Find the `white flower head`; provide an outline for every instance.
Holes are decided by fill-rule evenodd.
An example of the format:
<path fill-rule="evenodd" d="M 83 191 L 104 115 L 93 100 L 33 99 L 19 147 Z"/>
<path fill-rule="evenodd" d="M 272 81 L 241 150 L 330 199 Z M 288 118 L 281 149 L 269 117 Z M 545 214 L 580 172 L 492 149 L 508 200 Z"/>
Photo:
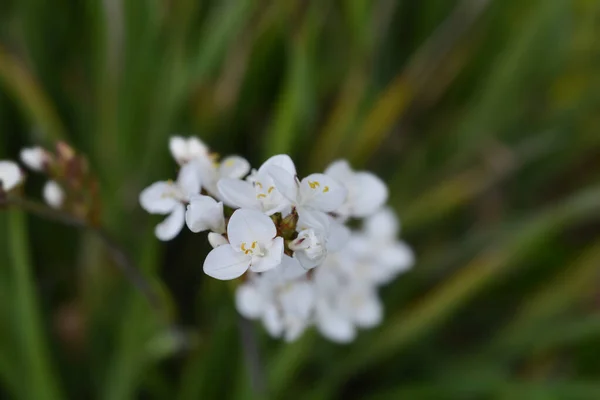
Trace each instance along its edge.
<path fill-rule="evenodd" d="M 2 191 L 7 192 L 11 190 L 21 183 L 24 178 L 23 174 L 21 170 L 17 164 L 11 161 L 1 160 L 0 163 L 0 187 Z"/>
<path fill-rule="evenodd" d="M 348 193 L 347 199 L 335 212 L 341 216 L 361 218 L 371 215 L 381 208 L 387 200 L 388 196 L 388 189 L 384 182 L 374 174 L 364 171 L 353 171 L 348 162 L 344 160 L 338 160 L 329 165 L 325 172 L 326 175 L 335 179 L 344 185 Z"/>
<path fill-rule="evenodd" d="M 272 220 L 267 216 L 259 211 L 246 209 L 240 209 L 235 211 L 228 222 L 227 233 L 229 244 L 224 244 L 215 248 L 210 252 L 205 260 L 203 269 L 206 274 L 217 279 L 224 280 L 234 279 L 242 275 L 249 269 L 254 272 L 263 272 L 277 267 L 281 262 L 284 245 L 283 238 L 277 236 L 277 230 Z"/>
<path fill-rule="evenodd" d="M 174 136 L 170 138 L 169 145 L 170 152 L 178 164 L 183 165 L 193 160 L 202 159 L 209 159 L 210 155 L 208 147 L 199 139 L 196 137 L 189 137 L 187 138 L 179 136 Z"/>
<path fill-rule="evenodd" d="M 169 215 L 165 220 L 156 227 L 155 232 L 156 236 L 161 240 L 165 241 L 173 239 L 181 230 L 185 223 L 186 205 L 192 197 L 199 194 L 201 189 L 200 178 L 197 163 L 188 163 L 181 168 L 176 182 L 168 181 L 160 181 L 153 184 L 142 191 L 139 200 L 142 207 L 151 214 Z"/>
<path fill-rule="evenodd" d="M 218 191 L 225 204 L 235 208 L 244 208 L 258 210 L 270 215 L 279 212 L 286 216 L 291 210 L 291 203 L 277 189 L 270 174 L 272 168 L 282 169 L 293 176 L 296 174 L 295 166 L 289 155 L 276 155 L 264 162 L 258 170 L 253 172 L 245 181 L 239 179 L 229 178 L 223 178 L 218 181 Z"/>
<path fill-rule="evenodd" d="M 42 148 L 38 146 L 34 146 L 36 147 L 23 148 L 20 153 L 20 158 L 23 163 L 31 170 L 41 172 L 46 168 L 50 158 L 49 154 Z"/>
<path fill-rule="evenodd" d="M 65 197 L 65 193 L 61 187 L 56 181 L 50 180 L 44 185 L 43 190 L 43 197 L 46 203 L 51 207 L 57 209 L 61 208 L 64 202 Z"/>

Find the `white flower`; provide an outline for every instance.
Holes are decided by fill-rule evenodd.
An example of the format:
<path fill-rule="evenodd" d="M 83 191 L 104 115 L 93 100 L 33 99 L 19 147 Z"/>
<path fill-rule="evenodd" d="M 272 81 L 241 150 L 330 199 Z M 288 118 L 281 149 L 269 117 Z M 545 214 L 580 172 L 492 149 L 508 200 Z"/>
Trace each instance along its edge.
<path fill-rule="evenodd" d="M 252 274 L 249 280 L 236 289 L 236 307 L 241 315 L 250 319 L 261 319 L 269 334 L 274 337 L 283 337 L 287 342 L 296 340 L 309 325 L 314 307 L 314 286 L 306 277 L 306 273 L 295 260 L 288 256 L 284 255 L 280 267 L 262 274 Z"/>
<path fill-rule="evenodd" d="M 356 262 L 355 271 L 363 279 L 369 280 L 376 284 L 384 284 L 392 280 L 399 274 L 411 268 L 415 261 L 413 252 L 406 243 L 396 239 L 400 229 L 398 220 L 392 210 L 388 208 L 384 208 L 364 221 L 362 232 L 354 233 L 350 239 L 347 246 L 348 252 L 353 255 Z"/>
<path fill-rule="evenodd" d="M 347 190 L 336 180 L 324 174 L 311 174 L 300 181 L 291 173 L 280 167 L 274 166 L 268 170 L 273 180 L 276 188 L 296 209 L 299 215 L 316 211 L 321 212 L 333 212 L 339 208 L 345 201 L 347 196 Z"/>
<path fill-rule="evenodd" d="M 170 138 L 169 145 L 170 152 L 175 160 L 181 165 L 183 165 L 193 160 L 202 159 L 209 159 L 211 158 L 208 147 L 199 139 L 196 137 L 185 138 L 180 136 L 174 136 Z"/>
<path fill-rule="evenodd" d="M 362 218 L 373 214 L 384 205 L 388 197 L 388 191 L 384 182 L 374 174 L 364 171 L 353 171 L 348 162 L 344 160 L 338 160 L 329 165 L 325 172 L 326 175 L 335 179 L 344 185 L 348 192 L 347 200 L 340 207 L 335 210 L 335 213 L 345 217 L 353 217 Z"/>
<path fill-rule="evenodd" d="M 29 168 L 34 171 L 42 172 L 45 169 L 49 160 L 49 154 L 42 148 L 37 146 L 35 147 L 23 148 L 20 153 L 20 158 L 23 163 Z"/>
<path fill-rule="evenodd" d="M 352 341 L 356 335 L 356 328 L 370 328 L 379 324 L 383 316 L 383 307 L 377 295 L 376 288 L 367 281 L 359 280 L 356 275 L 348 273 L 348 265 L 353 263 L 352 259 L 347 257 L 341 258 L 330 256 L 320 268 L 316 269 L 314 279 L 317 295 L 315 314 L 315 323 L 320 332 L 330 340 L 342 343 L 346 343 Z"/>
<path fill-rule="evenodd" d="M 196 233 L 207 230 L 210 230 L 214 232 L 223 233 L 225 232 L 225 224 L 223 210 L 223 204 L 208 196 L 195 194 L 190 197 L 185 217 L 186 222 L 188 227 L 192 232 Z"/>
<path fill-rule="evenodd" d="M 43 190 L 43 197 L 45 201 L 50 207 L 58 209 L 62 207 L 64 201 L 65 195 L 64 191 L 61 187 L 56 181 L 50 180 L 44 185 Z"/>
<path fill-rule="evenodd" d="M 225 158 L 220 162 L 203 163 L 201 171 L 203 184 L 204 188 L 212 195 L 218 198 L 222 198 L 218 189 L 218 182 L 222 179 L 241 179 L 249 173 L 250 169 L 250 165 L 248 161 L 242 157 L 234 155 Z"/>
<path fill-rule="evenodd" d="M 289 248 L 294 251 L 294 256 L 305 269 L 311 269 L 321 264 L 329 252 L 336 252 L 341 250 L 347 242 L 350 236 L 350 231 L 347 227 L 336 221 L 331 217 L 322 212 L 305 210 L 300 212 L 299 218 L 297 224 L 298 237 L 289 243 Z"/>
<path fill-rule="evenodd" d="M 194 163 L 188 163 L 181 168 L 176 182 L 168 181 L 163 181 L 157 182 L 148 187 L 141 192 L 139 200 L 142 207 L 147 211 L 153 214 L 169 215 L 163 222 L 156 226 L 155 233 L 159 239 L 165 241 L 173 239 L 181 230 L 185 223 L 186 204 L 189 203 L 191 197 L 200 193 L 201 188 L 197 165 Z"/>
<path fill-rule="evenodd" d="M 11 190 L 23 181 L 23 175 L 21 170 L 17 164 L 11 161 L 2 160 L 0 163 L 0 186 L 3 191 L 7 192 Z"/>
<path fill-rule="evenodd" d="M 224 178 L 219 180 L 217 185 L 221 199 L 229 206 L 235 208 L 244 208 L 258 210 L 270 215 L 280 212 L 285 216 L 291 211 L 291 204 L 276 188 L 270 174 L 272 168 L 282 169 L 293 176 L 297 173 L 293 162 L 288 155 L 277 155 L 270 158 L 262 164 L 260 168 L 249 176 L 246 181 L 230 178 Z"/>
<path fill-rule="evenodd" d="M 204 272 L 208 275 L 217 279 L 226 280 L 234 279 L 242 275 L 249 269 L 255 272 L 263 272 L 277 267 L 281 262 L 284 247 L 283 238 L 276 236 L 277 230 L 272 220 L 264 214 L 255 210 L 239 209 L 234 212 L 229 221 L 227 228 L 228 243 L 214 248 L 208 255 L 204 263 Z"/>

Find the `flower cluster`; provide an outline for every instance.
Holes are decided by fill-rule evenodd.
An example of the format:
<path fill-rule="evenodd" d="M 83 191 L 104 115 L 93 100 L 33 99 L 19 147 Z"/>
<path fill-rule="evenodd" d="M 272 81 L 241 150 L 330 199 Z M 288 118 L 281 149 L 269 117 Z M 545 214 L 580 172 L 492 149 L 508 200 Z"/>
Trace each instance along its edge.
<path fill-rule="evenodd" d="M 143 190 L 140 196 L 141 206 L 149 212 L 168 216 L 154 230 L 160 240 L 169 240 L 175 237 L 186 224 L 192 232 L 208 231 L 208 239 L 213 248 L 204 261 L 203 269 L 206 274 L 220 280 L 242 279 L 236 290 L 236 307 L 244 317 L 261 320 L 270 335 L 292 341 L 299 337 L 306 328 L 313 325 L 327 338 L 340 342 L 349 342 L 355 337 L 357 328 L 375 326 L 382 320 L 382 308 L 376 289 L 411 267 L 414 261 L 411 249 L 397 238 L 400 226 L 393 212 L 385 206 L 388 195 L 387 187 L 379 178 L 369 172 L 355 171 L 343 160 L 332 163 L 325 171 L 298 178 L 295 165 L 288 155 L 277 155 L 268 159 L 257 169 L 252 169 L 246 160 L 238 156 L 229 156 L 219 160 L 198 138 L 173 137 L 170 141 L 170 153 L 181 167 L 175 181 L 159 181 Z M 346 224 L 363 218 L 361 229 L 352 231 Z"/>
<path fill-rule="evenodd" d="M 97 194 L 98 188 L 97 182 L 90 172 L 87 161 L 84 157 L 78 154 L 67 144 L 63 142 L 58 142 L 53 153 L 41 147 L 36 146 L 22 149 L 20 153 L 21 162 L 30 170 L 44 175 L 48 178 L 42 189 L 42 196 L 47 205 L 55 209 L 62 209 L 67 211 L 75 217 L 92 222 L 98 219 L 98 198 Z M 0 194 L 5 195 L 14 190 L 24 181 L 25 175 L 16 162 L 4 160 L 0 162 Z"/>

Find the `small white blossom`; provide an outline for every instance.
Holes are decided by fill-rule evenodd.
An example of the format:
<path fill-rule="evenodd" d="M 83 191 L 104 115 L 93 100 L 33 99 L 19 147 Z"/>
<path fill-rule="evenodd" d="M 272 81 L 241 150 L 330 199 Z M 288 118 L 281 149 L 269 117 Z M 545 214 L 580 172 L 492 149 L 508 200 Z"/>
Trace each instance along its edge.
<path fill-rule="evenodd" d="M 236 289 L 236 307 L 241 315 L 250 319 L 261 319 L 268 333 L 274 337 L 282 337 L 288 342 L 296 340 L 309 325 L 314 307 L 314 288 L 312 283 L 307 279 L 305 270 L 298 265 L 297 261 L 288 256 L 284 255 L 280 267 L 262 274 L 251 274 L 250 279 Z"/>
<path fill-rule="evenodd" d="M 23 174 L 21 170 L 17 164 L 11 161 L 1 160 L 0 163 L 0 181 L 1 187 L 3 191 L 7 192 L 11 190 L 21 183 L 23 179 Z"/>
<path fill-rule="evenodd" d="M 392 210 L 385 208 L 365 220 L 363 230 L 354 234 L 349 241 L 348 250 L 359 264 L 355 269 L 360 274 L 362 279 L 368 279 L 377 284 L 384 284 L 392 280 L 399 274 L 411 268 L 414 263 L 414 253 L 407 244 L 397 238 L 400 229 L 398 220 Z"/>
<path fill-rule="evenodd" d="M 185 138 L 180 136 L 174 136 L 170 138 L 169 145 L 170 152 L 178 164 L 183 165 L 193 160 L 197 160 L 210 159 L 210 155 L 208 147 L 199 139 L 196 137 Z"/>
<path fill-rule="evenodd" d="M 208 255 L 204 263 L 204 272 L 208 275 L 217 279 L 224 280 L 234 279 L 242 275 L 249 269 L 254 272 L 263 272 L 277 267 L 281 262 L 284 247 L 283 238 L 276 237 L 277 231 L 273 221 L 263 213 L 254 210 L 244 209 L 235 210 L 228 223 L 227 232 L 229 243 L 214 248 Z"/>
<path fill-rule="evenodd" d="M 388 190 L 384 182 L 374 174 L 364 171 L 353 171 L 348 162 L 344 160 L 338 160 L 329 165 L 325 172 L 326 175 L 335 179 L 344 185 L 347 190 L 348 195 L 345 202 L 341 206 L 335 210 L 335 213 L 344 217 L 355 217 L 362 218 L 373 214 L 384 205 L 388 197 Z"/>
<path fill-rule="evenodd" d="M 45 201 L 50 207 L 58 209 L 62 207 L 65 197 L 65 193 L 61 187 L 56 181 L 50 180 L 44 185 L 43 190 L 43 197 Z"/>
<path fill-rule="evenodd" d="M 23 148 L 20 153 L 20 158 L 23 163 L 31 170 L 40 172 L 44 170 L 49 160 L 49 156 L 47 152 L 41 147 L 35 146 L 36 147 Z"/>
<path fill-rule="evenodd" d="M 356 334 L 356 328 L 372 328 L 381 322 L 383 314 L 383 308 L 376 292 L 376 287 L 351 272 L 355 261 L 350 257 L 341 257 L 334 255 L 328 257 L 322 266 L 317 269 L 314 275 L 314 280 L 317 293 L 317 299 L 315 313 L 315 323 L 320 332 L 330 340 L 342 343 L 352 342 Z"/>
<path fill-rule="evenodd" d="M 248 161 L 242 157 L 234 155 L 225 157 L 221 162 L 202 163 L 201 174 L 204 188 L 212 195 L 221 199 L 221 195 L 218 189 L 218 182 L 223 179 L 232 179 L 236 180 L 244 177 L 250 172 L 250 165 Z"/>
<path fill-rule="evenodd" d="M 339 208 L 346 200 L 347 194 L 347 190 L 336 180 L 324 174 L 312 174 L 299 181 L 296 176 L 282 168 L 275 166 L 269 169 L 269 173 L 274 181 L 275 187 L 296 209 L 301 217 L 303 213 L 318 212 L 333 212 Z"/>
<path fill-rule="evenodd" d="M 181 230 L 185 223 L 186 204 L 190 201 L 191 197 L 199 194 L 201 189 L 200 179 L 196 163 L 188 163 L 181 168 L 176 182 L 168 181 L 160 181 L 153 184 L 142 191 L 139 200 L 142 207 L 151 214 L 169 215 L 163 222 L 156 226 L 155 233 L 159 239 L 165 241 L 173 239 Z"/>
<path fill-rule="evenodd" d="M 193 232 L 196 233 L 203 231 L 210 230 L 214 232 L 223 233 L 225 232 L 225 224 L 223 210 L 223 204 L 208 196 L 195 194 L 190 197 L 185 217 L 188 228 Z"/>
<path fill-rule="evenodd" d="M 296 171 L 293 161 L 286 155 L 277 155 L 268 159 L 258 170 L 253 172 L 245 181 L 237 179 L 229 178 L 220 179 L 218 183 L 218 189 L 221 197 L 226 205 L 235 208 L 244 208 L 258 210 L 270 215 L 280 212 L 285 216 L 291 211 L 291 203 L 277 189 L 269 172 L 274 168 L 280 169 L 294 176 Z"/>

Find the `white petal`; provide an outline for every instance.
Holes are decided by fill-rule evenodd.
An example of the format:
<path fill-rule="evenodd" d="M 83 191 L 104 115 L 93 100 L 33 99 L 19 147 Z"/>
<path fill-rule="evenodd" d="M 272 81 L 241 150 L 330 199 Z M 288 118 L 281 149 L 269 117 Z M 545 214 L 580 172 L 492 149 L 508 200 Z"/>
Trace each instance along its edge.
<path fill-rule="evenodd" d="M 355 174 L 355 183 L 357 190 L 353 194 L 351 201 L 352 203 L 352 216 L 361 218 L 372 214 L 382 207 L 388 199 L 388 189 L 384 182 L 374 174 L 367 172 L 359 172 Z"/>
<path fill-rule="evenodd" d="M 384 208 L 373 215 L 365 219 L 363 225 L 364 229 L 369 237 L 385 239 L 394 239 L 398 234 L 400 229 L 399 222 L 394 212 L 389 208 Z"/>
<path fill-rule="evenodd" d="M 263 317 L 263 323 L 268 333 L 273 337 L 277 338 L 281 336 L 284 327 L 283 322 L 279 313 L 276 307 L 272 304 L 268 304 L 265 310 Z"/>
<path fill-rule="evenodd" d="M 302 334 L 308 326 L 308 321 L 300 319 L 295 319 L 287 323 L 286 330 L 284 336 L 284 340 L 289 343 L 296 341 Z"/>
<path fill-rule="evenodd" d="M 208 158 L 208 147 L 196 137 L 185 138 L 180 136 L 174 136 L 170 138 L 169 145 L 170 151 L 174 159 L 180 164 L 184 164 L 196 158 Z"/>
<path fill-rule="evenodd" d="M 302 204 L 326 212 L 333 212 L 345 202 L 347 195 L 347 190 L 336 180 L 324 174 L 312 174 L 302 180 L 300 184 L 300 195 Z"/>
<path fill-rule="evenodd" d="M 250 170 L 250 165 L 248 161 L 242 157 L 233 155 L 235 156 L 229 156 L 222 160 L 219 167 L 219 176 L 222 178 L 227 178 L 240 179 L 247 175 Z"/>
<path fill-rule="evenodd" d="M 185 138 L 178 136 L 174 136 L 170 138 L 169 144 L 169 148 L 172 155 L 175 160 L 179 162 L 183 162 L 187 156 L 187 142 Z"/>
<path fill-rule="evenodd" d="M 45 167 L 46 163 L 48 160 L 48 156 L 46 152 L 43 148 L 35 146 L 37 147 L 23 148 L 20 153 L 20 159 L 26 166 L 32 170 L 37 171 L 42 171 Z"/>
<path fill-rule="evenodd" d="M 294 252 L 294 258 L 297 259 L 301 266 L 306 270 L 314 268 L 320 265 L 323 261 L 327 254 L 325 253 L 322 257 L 314 259 L 309 258 L 303 250 Z"/>
<path fill-rule="evenodd" d="M 229 244 L 228 240 L 221 234 L 213 232 L 209 232 L 208 235 L 208 240 L 212 247 L 214 248 L 218 247 L 222 245 Z"/>
<path fill-rule="evenodd" d="M 215 232 L 224 233 L 225 231 L 225 224 L 223 210 L 223 204 L 208 196 L 200 195 L 195 195 L 190 200 L 186 213 L 186 222 L 189 229 L 195 233 L 207 230 L 211 230 Z"/>
<path fill-rule="evenodd" d="M 265 305 L 263 298 L 255 286 L 249 283 L 244 283 L 236 288 L 235 299 L 236 308 L 241 315 L 252 320 L 258 318 L 263 314 Z"/>
<path fill-rule="evenodd" d="M 248 269 L 251 258 L 242 253 L 235 251 L 231 245 L 223 245 L 213 249 L 208 255 L 204 262 L 203 269 L 206 274 L 214 278 L 222 280 L 229 280 L 237 278 L 244 274 Z"/>
<path fill-rule="evenodd" d="M 297 202 L 298 198 L 298 185 L 296 177 L 284 169 L 277 166 L 272 166 L 267 169 L 267 171 L 274 183 L 275 188 L 288 200 L 293 203 Z"/>
<path fill-rule="evenodd" d="M 393 269 L 397 272 L 402 272 L 412 267 L 415 261 L 414 253 L 408 245 L 402 241 L 398 241 L 380 250 L 377 259 L 378 262 L 387 267 Z"/>
<path fill-rule="evenodd" d="M 196 158 L 207 157 L 209 152 L 208 146 L 198 138 L 194 136 L 187 138 L 187 147 L 188 157 L 192 158 Z"/>
<path fill-rule="evenodd" d="M 177 180 L 177 183 L 186 195 L 190 195 L 199 194 L 201 190 L 201 185 L 200 166 L 198 162 L 191 162 L 186 164 L 180 169 Z"/>
<path fill-rule="evenodd" d="M 377 293 L 365 293 L 360 295 L 361 297 L 359 304 L 356 305 L 354 313 L 354 320 L 357 325 L 366 328 L 370 328 L 379 325 L 383 318 L 383 307 L 376 294 Z"/>
<path fill-rule="evenodd" d="M 332 219 L 331 218 L 329 229 L 329 235 L 327 241 L 327 250 L 331 252 L 337 252 L 343 249 L 348 243 L 351 236 L 351 230 L 346 226 Z"/>
<path fill-rule="evenodd" d="M 345 182 L 351 180 L 353 177 L 354 173 L 348 162 L 345 160 L 336 160 L 329 165 L 326 169 L 325 174 L 332 177 L 340 182 Z"/>
<path fill-rule="evenodd" d="M 153 184 L 142 191 L 139 197 L 140 205 L 148 212 L 156 214 L 165 214 L 169 213 L 181 203 L 168 194 L 174 190 L 172 183 L 161 181 Z"/>
<path fill-rule="evenodd" d="M 307 281 L 299 281 L 290 285 L 288 289 L 283 291 L 281 298 L 281 306 L 285 313 L 293 314 L 298 318 L 305 319 L 309 318 L 313 310 L 316 301 L 314 286 Z"/>
<path fill-rule="evenodd" d="M 350 320 L 335 310 L 332 309 L 329 305 L 322 302 L 318 302 L 316 310 L 316 325 L 319 331 L 326 337 L 334 342 L 343 343 L 349 343 L 355 338 L 356 334 L 354 326 Z"/>
<path fill-rule="evenodd" d="M 162 222 L 156 226 L 155 231 L 157 238 L 163 241 L 168 241 L 174 238 L 180 232 L 183 227 L 185 223 L 185 209 L 184 204 L 178 203 L 169 216 Z"/>
<path fill-rule="evenodd" d="M 301 266 L 298 260 L 283 253 L 283 255 L 280 266 L 276 270 L 280 275 L 281 279 L 284 281 L 293 280 L 305 276 L 307 272 L 306 269 Z"/>
<path fill-rule="evenodd" d="M 316 231 L 328 235 L 330 228 L 330 220 L 328 216 L 324 213 L 320 211 L 307 208 L 299 207 L 297 210 L 299 216 L 297 226 L 297 231 L 308 229 L 312 229 Z"/>
<path fill-rule="evenodd" d="M 266 172 L 266 170 L 273 166 L 275 166 L 283 169 L 294 177 L 296 174 L 296 169 L 294 164 L 292 160 L 288 155 L 284 154 L 279 154 L 281 155 L 276 155 L 271 157 L 262 164 L 258 171 L 258 173 Z"/>
<path fill-rule="evenodd" d="M 245 209 L 239 209 L 234 212 L 229 221 L 227 230 L 230 243 L 235 247 L 240 247 L 244 242 L 248 245 L 255 241 L 262 246 L 269 244 L 276 235 L 277 231 L 273 221 L 263 213 L 255 210 Z"/>
<path fill-rule="evenodd" d="M 260 203 L 256 196 L 256 192 L 252 184 L 248 182 L 236 179 L 224 178 L 225 179 L 220 179 L 217 185 L 221 198 L 226 205 L 235 208 L 246 208 L 250 209 L 261 210 L 262 208 Z"/>
<path fill-rule="evenodd" d="M 266 271 L 271 270 L 277 267 L 281 264 L 283 254 L 284 246 L 284 242 L 282 237 L 278 237 L 274 238 L 267 249 L 266 247 L 266 254 L 261 257 L 255 256 L 252 261 L 251 270 L 254 272 L 262 272 Z"/>
<path fill-rule="evenodd" d="M 11 161 L 0 161 L 0 181 L 2 185 L 3 190 L 7 192 L 11 190 L 20 183 L 23 179 L 23 175 L 18 165 Z"/>
<path fill-rule="evenodd" d="M 64 201 L 65 195 L 64 191 L 56 181 L 50 180 L 45 185 L 43 189 L 43 197 L 46 203 L 50 206 L 57 209 L 61 207 Z"/>

